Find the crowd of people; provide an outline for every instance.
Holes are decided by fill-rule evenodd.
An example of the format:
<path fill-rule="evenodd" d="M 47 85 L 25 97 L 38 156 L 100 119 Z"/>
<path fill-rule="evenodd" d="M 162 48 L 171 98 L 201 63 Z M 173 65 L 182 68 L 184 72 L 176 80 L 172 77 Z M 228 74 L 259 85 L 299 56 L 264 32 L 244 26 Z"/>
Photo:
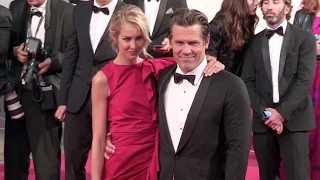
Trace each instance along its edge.
<path fill-rule="evenodd" d="M 34 162 L 36 179 L 43 180 L 60 179 L 61 152 L 61 135 L 64 130 L 65 180 L 85 180 L 85 167 L 91 150 L 91 180 L 186 180 L 245 180 L 251 143 L 253 144 L 259 168 L 260 180 L 286 179 L 291 180 L 319 180 L 320 176 L 320 138 L 319 99 L 320 87 L 318 60 L 320 56 L 320 0 L 302 0 L 302 9 L 296 13 L 293 25 L 288 22 L 292 8 L 291 0 L 223 0 L 220 10 L 211 22 L 200 10 L 189 9 L 185 0 L 95 0 L 66 2 L 62 0 L 13 0 L 8 9 L 0 5 L 0 92 L 5 98 L 5 133 L 4 160 L 6 180 L 27 180 L 29 175 L 30 153 Z M 259 20 L 267 23 L 266 29 L 255 35 L 254 31 Z M 256 8 L 261 8 L 264 19 L 258 19 Z M 279 173 L 282 167 L 285 174 Z"/>

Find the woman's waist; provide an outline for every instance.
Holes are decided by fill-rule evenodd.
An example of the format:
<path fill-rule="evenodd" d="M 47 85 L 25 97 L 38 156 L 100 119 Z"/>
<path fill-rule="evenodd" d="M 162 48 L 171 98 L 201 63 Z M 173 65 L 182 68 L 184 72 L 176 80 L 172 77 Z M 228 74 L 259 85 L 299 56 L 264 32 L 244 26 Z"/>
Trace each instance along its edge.
<path fill-rule="evenodd" d="M 138 145 L 143 145 L 153 143 L 151 144 L 155 143 L 156 135 L 157 131 L 157 127 L 153 127 L 151 128 L 138 129 L 116 130 L 110 130 L 111 134 L 111 138 L 112 142 L 115 146 L 119 146 Z"/>
<path fill-rule="evenodd" d="M 158 123 L 154 120 L 148 119 L 138 119 L 120 118 L 116 118 L 118 119 L 114 119 L 108 120 L 108 125 L 111 132 L 118 133 L 136 133 L 143 132 L 156 131 L 154 130 L 158 127 Z"/>

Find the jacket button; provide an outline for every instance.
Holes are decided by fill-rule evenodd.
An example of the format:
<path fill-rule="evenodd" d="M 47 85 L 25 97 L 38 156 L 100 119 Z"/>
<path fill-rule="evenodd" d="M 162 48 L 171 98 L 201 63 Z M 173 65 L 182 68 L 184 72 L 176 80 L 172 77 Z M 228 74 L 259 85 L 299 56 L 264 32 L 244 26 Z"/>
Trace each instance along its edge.
<path fill-rule="evenodd" d="M 268 96 L 271 96 L 271 93 L 267 93 Z"/>
<path fill-rule="evenodd" d="M 181 157 L 178 155 L 177 155 L 173 158 L 176 160 L 177 160 Z"/>

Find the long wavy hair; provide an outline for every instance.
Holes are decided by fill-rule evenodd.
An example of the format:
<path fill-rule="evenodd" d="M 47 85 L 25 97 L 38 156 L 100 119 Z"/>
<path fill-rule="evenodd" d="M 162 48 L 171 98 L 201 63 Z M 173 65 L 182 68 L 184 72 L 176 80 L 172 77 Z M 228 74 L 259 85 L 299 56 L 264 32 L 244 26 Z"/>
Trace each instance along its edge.
<path fill-rule="evenodd" d="M 302 7 L 302 11 L 303 11 L 308 14 L 315 14 L 319 9 L 319 4 L 317 0 L 303 0 L 301 3 Z"/>
<path fill-rule="evenodd" d="M 244 44 L 248 41 L 249 37 L 253 36 L 254 35 L 255 23 L 258 18 L 257 16 L 250 15 L 247 0 L 223 0 L 220 11 L 217 13 L 216 17 L 218 16 L 219 19 L 221 19 L 225 29 L 230 39 L 231 43 L 231 49 L 233 50 L 237 50 L 241 49 Z"/>

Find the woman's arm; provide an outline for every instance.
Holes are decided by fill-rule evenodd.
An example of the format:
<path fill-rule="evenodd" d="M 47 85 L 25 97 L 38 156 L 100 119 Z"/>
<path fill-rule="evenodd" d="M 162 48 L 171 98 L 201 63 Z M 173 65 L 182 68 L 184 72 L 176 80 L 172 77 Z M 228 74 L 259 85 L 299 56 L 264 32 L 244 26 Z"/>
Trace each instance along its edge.
<path fill-rule="evenodd" d="M 92 128 L 93 132 L 91 156 L 91 180 L 101 180 L 103 175 L 104 159 L 105 144 L 107 136 L 107 106 L 109 93 L 109 88 L 107 79 L 105 75 L 102 71 L 99 71 L 94 77 L 92 81 L 92 88 L 91 92 L 92 102 Z"/>

